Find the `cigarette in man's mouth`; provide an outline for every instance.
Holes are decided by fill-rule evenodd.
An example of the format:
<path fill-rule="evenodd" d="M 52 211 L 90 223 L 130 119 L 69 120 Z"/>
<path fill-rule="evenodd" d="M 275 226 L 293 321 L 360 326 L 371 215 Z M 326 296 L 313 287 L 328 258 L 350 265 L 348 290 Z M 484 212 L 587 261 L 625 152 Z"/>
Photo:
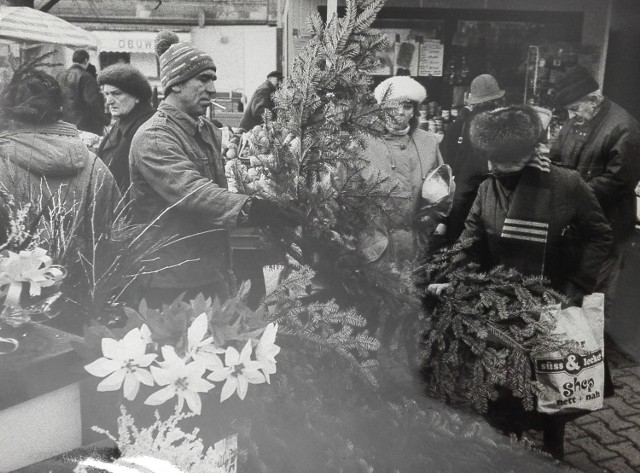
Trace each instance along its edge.
<path fill-rule="evenodd" d="M 211 100 L 211 103 L 215 106 L 216 106 L 221 109 L 223 110 L 227 110 L 225 109 L 227 108 L 219 104 L 213 100 Z"/>

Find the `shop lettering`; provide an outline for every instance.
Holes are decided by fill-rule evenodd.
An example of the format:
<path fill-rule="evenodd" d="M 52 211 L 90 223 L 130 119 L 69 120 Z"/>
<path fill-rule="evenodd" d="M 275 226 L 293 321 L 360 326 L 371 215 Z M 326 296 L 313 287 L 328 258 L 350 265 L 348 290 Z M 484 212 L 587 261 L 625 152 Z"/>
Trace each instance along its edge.
<path fill-rule="evenodd" d="M 603 361 L 603 355 L 601 350 L 598 350 L 587 355 L 582 356 L 577 354 L 568 355 L 565 359 L 555 359 L 537 360 L 537 371 L 550 373 L 555 372 L 566 372 L 572 374 L 576 374 L 584 369 L 595 365 Z"/>
<path fill-rule="evenodd" d="M 137 50 L 150 50 L 154 48 L 153 40 L 120 39 L 118 42 L 118 46 L 120 49 Z"/>
<path fill-rule="evenodd" d="M 588 367 L 593 365 L 602 361 L 603 357 L 601 351 L 597 351 L 597 352 L 589 356 L 585 357 L 584 362 L 584 367 Z"/>
<path fill-rule="evenodd" d="M 559 406 L 564 406 L 577 403 L 576 402 L 576 398 L 574 397 L 571 398 L 562 400 L 557 400 L 556 403 Z"/>
<path fill-rule="evenodd" d="M 578 392 L 583 391 L 591 392 L 595 384 L 594 378 L 583 379 L 581 382 L 577 377 L 574 377 L 573 381 L 568 382 L 563 384 L 563 397 L 567 398 Z"/>

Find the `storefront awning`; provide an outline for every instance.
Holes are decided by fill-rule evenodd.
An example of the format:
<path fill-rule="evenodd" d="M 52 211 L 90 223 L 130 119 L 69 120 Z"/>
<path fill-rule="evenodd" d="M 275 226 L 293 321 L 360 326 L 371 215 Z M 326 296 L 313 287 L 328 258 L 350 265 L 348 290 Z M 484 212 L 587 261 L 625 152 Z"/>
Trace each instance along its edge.
<path fill-rule="evenodd" d="M 118 52 L 155 54 L 154 43 L 157 32 L 141 31 L 93 31 L 99 42 L 99 51 L 104 52 Z M 181 41 L 191 42 L 191 33 L 176 33 Z"/>
<path fill-rule="evenodd" d="M 0 6 L 0 38 L 8 39 L 21 43 L 40 43 L 59 44 L 74 48 L 81 48 L 96 49 L 97 43 L 96 38 L 89 32 L 55 16 L 32 8 Z"/>

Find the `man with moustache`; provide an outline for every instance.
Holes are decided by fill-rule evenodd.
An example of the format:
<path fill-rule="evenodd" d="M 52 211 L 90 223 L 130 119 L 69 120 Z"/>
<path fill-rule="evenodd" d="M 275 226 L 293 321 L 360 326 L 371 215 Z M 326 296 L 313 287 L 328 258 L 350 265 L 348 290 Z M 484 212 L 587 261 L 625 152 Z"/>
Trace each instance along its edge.
<path fill-rule="evenodd" d="M 227 187 L 221 150 L 221 131 L 203 117 L 215 95 L 216 66 L 211 56 L 179 40 L 175 33 L 166 30 L 156 37 L 156 50 L 160 63 L 160 78 L 165 98 L 154 115 L 138 129 L 133 139 L 130 152 L 131 194 L 134 221 L 151 225 L 147 236 L 154 241 L 172 239 L 171 244 L 165 244 L 143 268 L 143 275 L 138 282 L 138 293 L 152 308 L 168 303 L 184 292 L 188 300 L 199 293 L 224 300 L 229 296 L 230 285 L 228 229 L 245 222 L 255 226 L 295 225 L 296 219 L 289 213 L 272 202 L 230 192 Z"/>

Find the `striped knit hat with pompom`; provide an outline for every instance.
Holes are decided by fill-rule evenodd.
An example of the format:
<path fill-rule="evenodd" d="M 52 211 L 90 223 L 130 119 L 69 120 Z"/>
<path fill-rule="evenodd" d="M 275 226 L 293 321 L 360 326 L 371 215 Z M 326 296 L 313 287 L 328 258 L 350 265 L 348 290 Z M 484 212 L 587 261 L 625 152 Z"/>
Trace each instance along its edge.
<path fill-rule="evenodd" d="M 156 36 L 155 43 L 155 49 L 160 62 L 160 80 L 165 96 L 171 86 L 189 80 L 201 72 L 209 69 L 216 70 L 215 64 L 211 56 L 195 48 L 188 43 L 184 42 L 180 42 L 178 37 L 173 31 L 162 31 Z"/>

